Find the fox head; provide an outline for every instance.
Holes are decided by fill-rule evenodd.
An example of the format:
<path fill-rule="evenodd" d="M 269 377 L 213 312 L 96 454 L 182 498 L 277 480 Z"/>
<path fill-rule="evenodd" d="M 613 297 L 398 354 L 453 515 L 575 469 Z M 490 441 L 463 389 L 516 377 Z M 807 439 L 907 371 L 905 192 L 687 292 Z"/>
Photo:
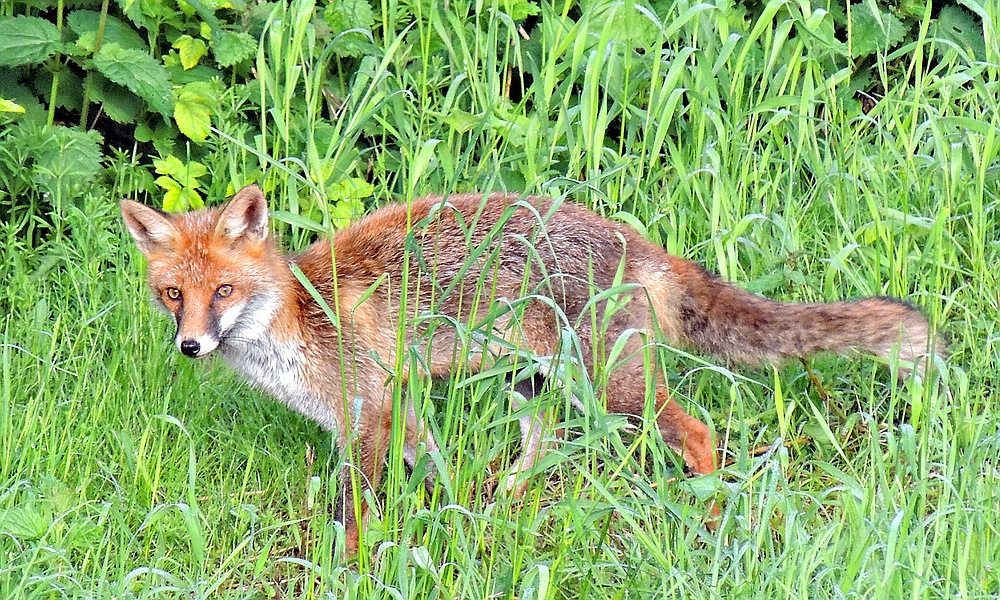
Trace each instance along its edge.
<path fill-rule="evenodd" d="M 254 185 L 241 189 L 224 208 L 200 210 L 182 214 L 166 214 L 133 201 L 123 200 L 121 204 L 123 219 L 130 233 L 148 262 L 147 279 L 156 301 L 173 316 L 177 327 L 176 346 L 184 355 L 194 358 L 206 356 L 228 340 L 253 338 L 267 331 L 280 303 L 283 261 L 268 237 L 268 214 L 266 200 L 260 188 Z"/>

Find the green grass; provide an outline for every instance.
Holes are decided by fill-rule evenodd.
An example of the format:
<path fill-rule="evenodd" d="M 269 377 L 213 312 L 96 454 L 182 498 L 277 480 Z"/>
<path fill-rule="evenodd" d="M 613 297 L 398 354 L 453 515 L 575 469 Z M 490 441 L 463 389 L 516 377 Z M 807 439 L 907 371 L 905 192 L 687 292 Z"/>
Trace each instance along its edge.
<path fill-rule="evenodd" d="M 807 19 L 794 7 L 775 1 L 734 40 L 722 34 L 741 21 L 726 12 L 678 2 L 664 21 L 663 52 L 603 51 L 622 31 L 603 16 L 610 3 L 568 20 L 561 5 L 546 5 L 530 42 L 503 18 L 473 20 L 473 8 L 453 1 L 447 11 L 437 2 L 408 31 L 390 18 L 374 55 L 348 85 L 340 120 L 326 123 L 319 91 L 329 56 L 292 35 L 308 5 L 295 3 L 264 37 L 257 66 L 271 110 L 258 115 L 268 136 L 250 139 L 224 118 L 207 159 L 216 190 L 267 174 L 273 209 L 308 214 L 314 189 L 329 193 L 328 173 L 342 172 L 374 183 L 379 202 L 441 191 L 503 189 L 570 197 L 643 228 L 648 237 L 754 291 L 785 300 L 831 300 L 877 294 L 900 296 L 920 307 L 950 338 L 951 356 L 940 376 L 947 390 L 894 383 L 889 368 L 865 357 L 821 357 L 809 362 L 821 389 L 801 364 L 734 372 L 666 348 L 661 351 L 675 395 L 693 414 L 711 422 L 731 465 L 715 477 L 684 479 L 676 457 L 653 435 L 636 435 L 596 409 L 601 399 L 581 381 L 573 388 L 588 410 L 567 412 L 561 392 L 541 397 L 570 427 L 520 501 L 492 493 L 517 447 L 517 426 L 498 378 L 409 384 L 443 444 L 440 485 L 430 494 L 394 451 L 361 554 L 346 562 L 336 550 L 344 533 L 331 519 L 339 458 L 323 430 L 241 383 L 220 363 L 187 361 L 171 346 L 172 325 L 149 305 L 139 258 L 119 221 L 116 200 L 131 189 L 124 160 L 104 193 L 88 195 L 55 215 L 61 232 L 32 247 L 16 235 L 19 224 L 2 224 L 0 359 L 0 596 L 7 598 L 104 597 L 701 598 L 988 598 L 1000 595 L 1000 420 L 996 408 L 1000 161 L 1000 46 L 988 28 L 987 56 L 975 61 L 927 35 L 872 67 L 882 97 L 866 115 L 854 98 L 850 71 L 833 69 L 821 41 L 786 29 Z M 723 519 L 714 534 L 700 525 L 707 497 L 719 496 Z M 302 247 L 307 233 L 281 224 L 287 245 Z M 297 86 L 310 110 L 294 113 L 288 86 Z M 525 98 L 508 99 L 507 85 L 524 76 Z M 235 97 L 220 112 L 239 113 Z"/>

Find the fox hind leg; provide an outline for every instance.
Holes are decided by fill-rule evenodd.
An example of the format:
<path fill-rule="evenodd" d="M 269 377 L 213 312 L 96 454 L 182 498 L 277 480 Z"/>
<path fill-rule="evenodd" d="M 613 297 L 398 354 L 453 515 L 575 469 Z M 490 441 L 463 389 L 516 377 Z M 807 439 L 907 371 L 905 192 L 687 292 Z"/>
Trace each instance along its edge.
<path fill-rule="evenodd" d="M 655 389 L 654 410 L 656 425 L 666 445 L 681 456 L 686 466 L 697 475 L 716 472 L 716 451 L 709 427 L 683 410 L 671 396 L 662 382 L 658 382 Z M 607 404 L 609 412 L 642 416 L 647 402 L 647 383 L 643 360 L 638 357 L 617 368 L 609 375 Z M 713 501 L 708 507 L 711 518 L 717 517 L 720 513 Z"/>
<path fill-rule="evenodd" d="M 659 385 L 656 390 L 656 419 L 658 428 L 666 444 L 681 455 L 686 465 L 697 474 L 707 474 L 716 471 L 716 453 L 709 428 L 702 422 L 686 413 L 670 396 L 666 388 Z"/>

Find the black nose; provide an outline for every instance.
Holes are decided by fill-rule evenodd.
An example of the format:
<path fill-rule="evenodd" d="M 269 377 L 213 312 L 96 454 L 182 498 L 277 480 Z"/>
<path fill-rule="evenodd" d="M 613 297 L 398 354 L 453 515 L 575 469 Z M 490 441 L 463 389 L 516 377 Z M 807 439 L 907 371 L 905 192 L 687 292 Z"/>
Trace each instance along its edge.
<path fill-rule="evenodd" d="M 181 342 L 180 347 L 181 352 L 185 355 L 192 358 L 197 357 L 200 351 L 200 343 L 196 340 L 188 339 Z"/>

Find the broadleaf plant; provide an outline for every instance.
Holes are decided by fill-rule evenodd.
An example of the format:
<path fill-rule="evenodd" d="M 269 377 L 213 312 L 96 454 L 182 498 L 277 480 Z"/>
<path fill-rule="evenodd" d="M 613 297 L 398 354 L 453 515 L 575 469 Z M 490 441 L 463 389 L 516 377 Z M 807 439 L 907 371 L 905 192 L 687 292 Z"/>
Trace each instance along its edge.
<path fill-rule="evenodd" d="M 51 23 L 41 18 L 21 15 L 17 16 L 0 18 L 0 30 L 3 34 L 0 38 L 0 66 L 8 66 L 12 67 L 42 63 L 61 48 L 60 33 L 57 27 Z"/>

